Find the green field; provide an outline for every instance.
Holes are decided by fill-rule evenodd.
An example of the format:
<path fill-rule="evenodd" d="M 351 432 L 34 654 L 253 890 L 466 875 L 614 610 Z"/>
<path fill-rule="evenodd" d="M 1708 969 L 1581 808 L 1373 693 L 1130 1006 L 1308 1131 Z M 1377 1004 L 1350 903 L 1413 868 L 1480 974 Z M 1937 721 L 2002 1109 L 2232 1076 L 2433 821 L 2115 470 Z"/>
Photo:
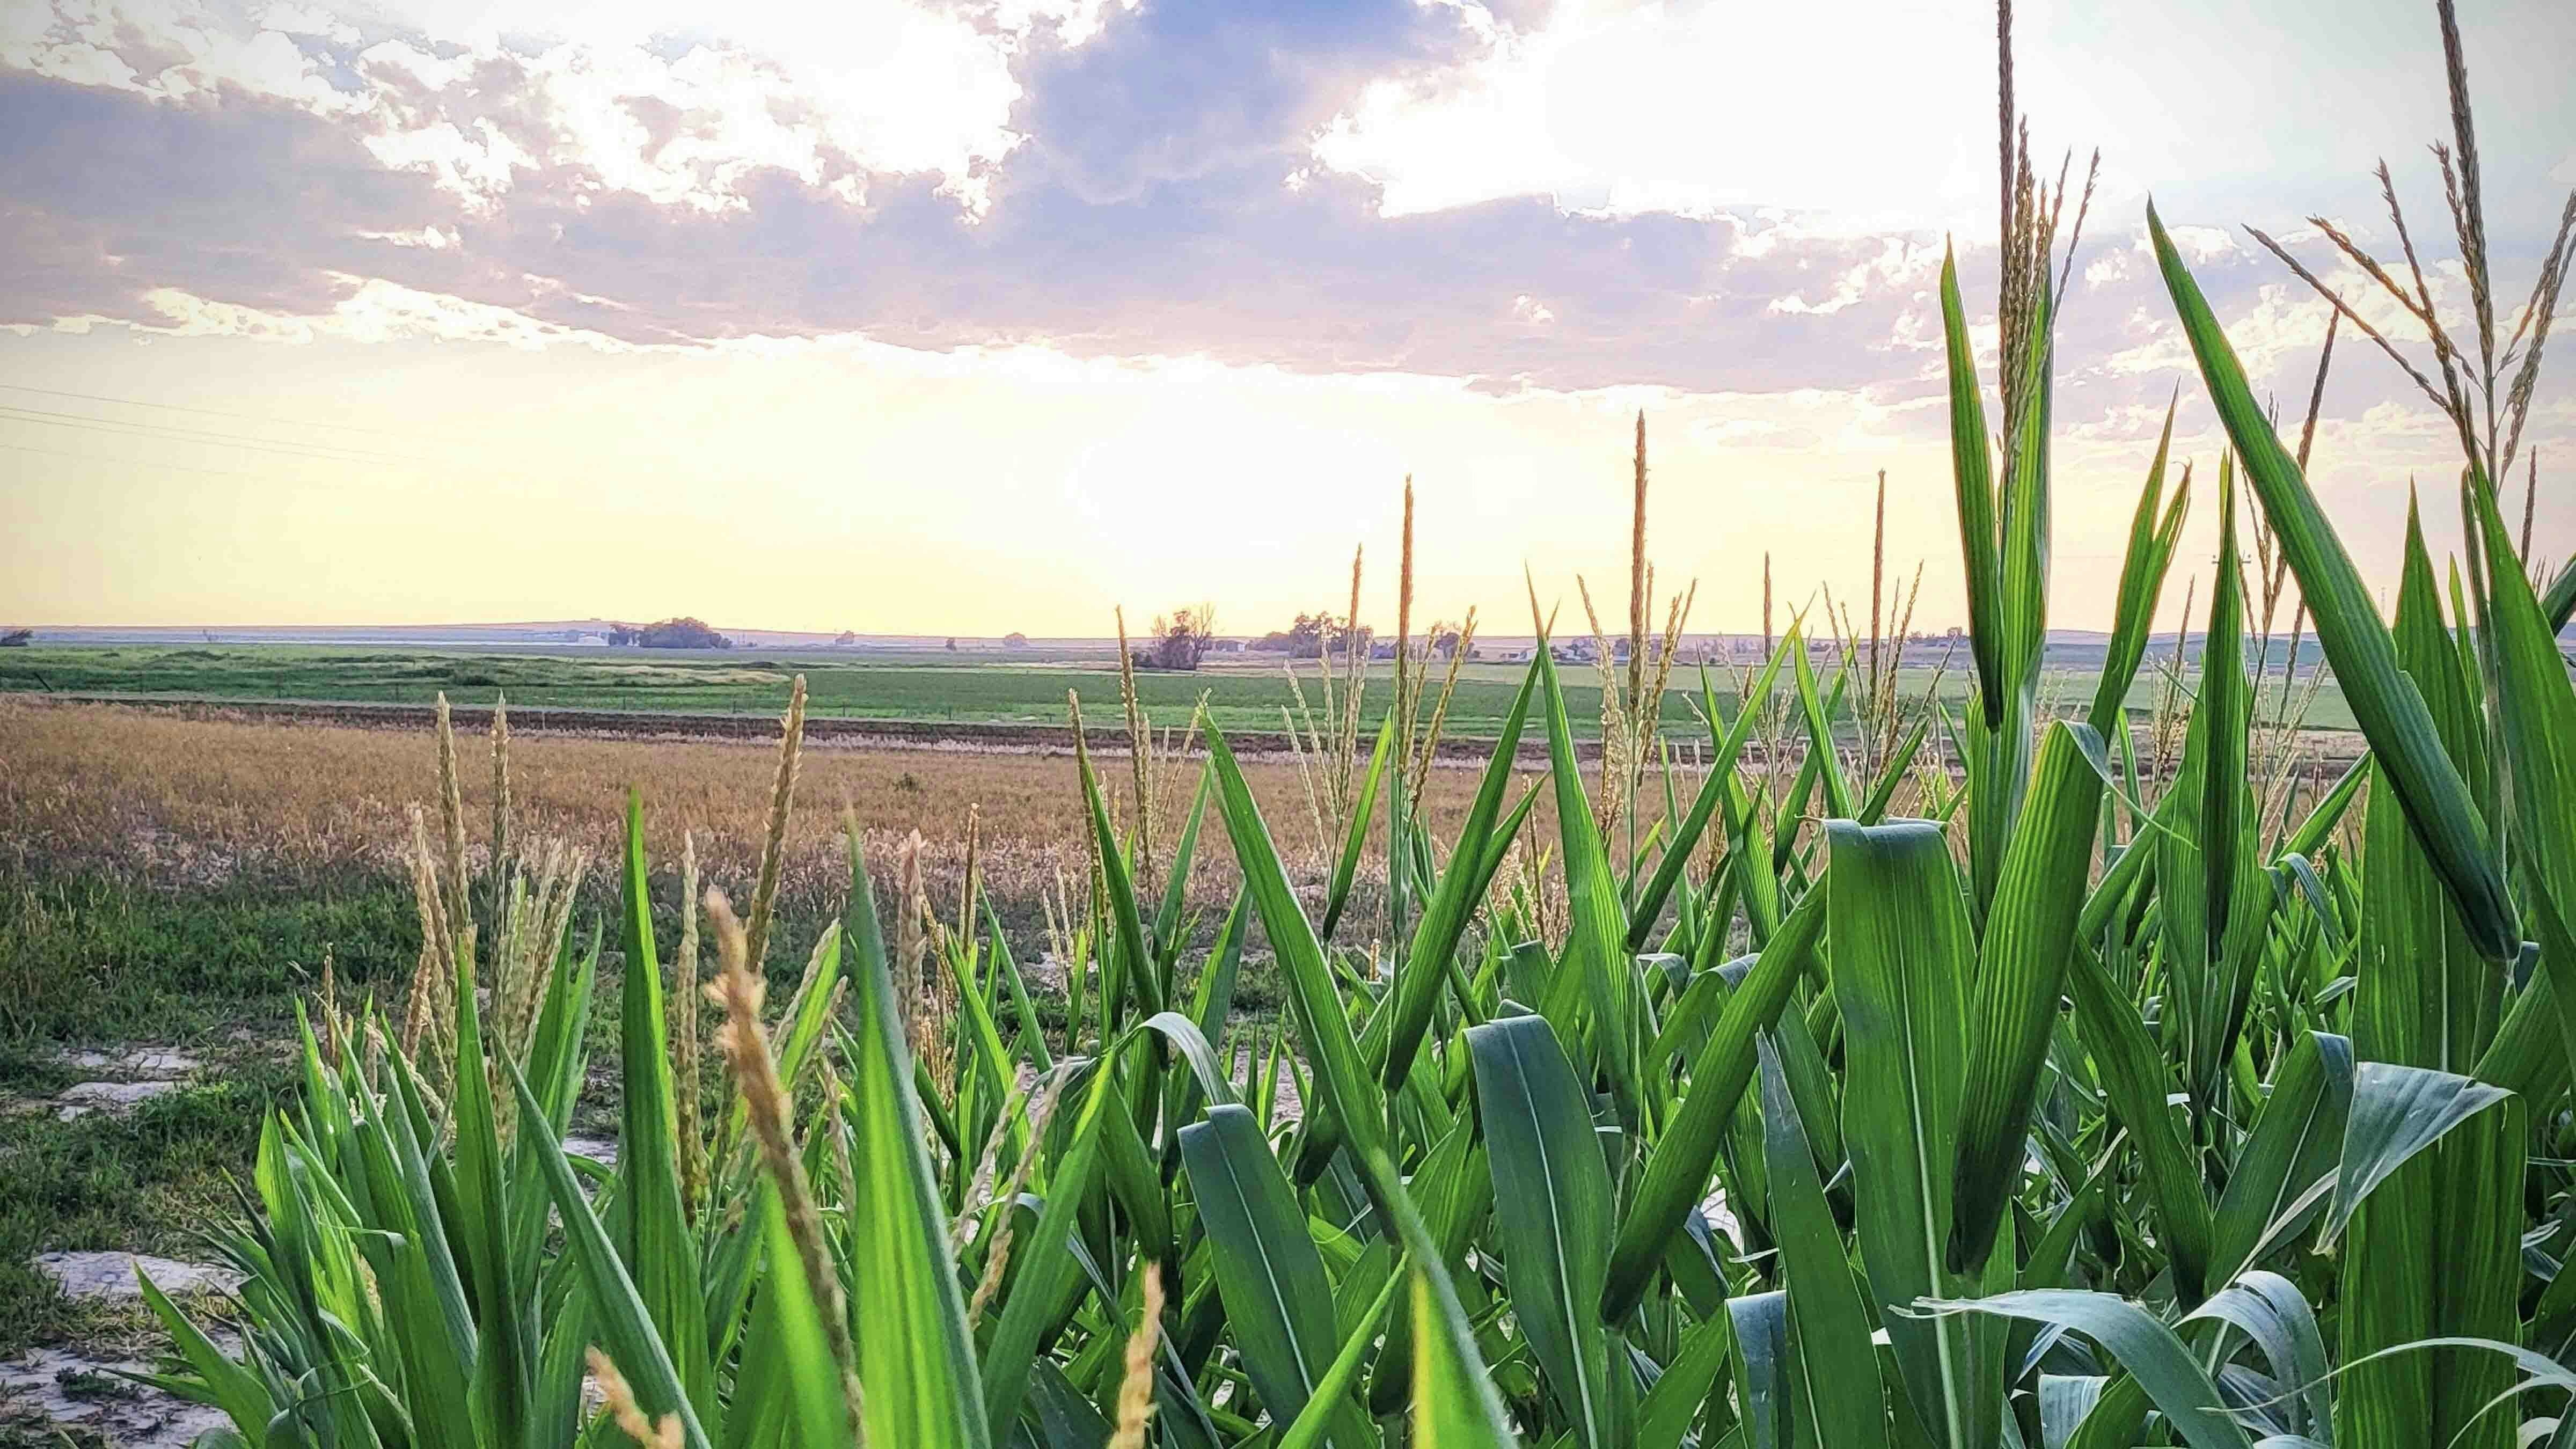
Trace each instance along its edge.
<path fill-rule="evenodd" d="M 0 658 L 0 691 L 238 699 L 427 704 L 443 691 L 456 703 L 481 703 L 504 691 L 514 707 L 773 715 L 783 707 L 791 675 L 806 674 L 812 716 L 965 724 L 1062 724 L 1068 690 L 1079 692 L 1092 727 L 1119 721 L 1119 680 L 1113 665 L 1053 661 L 1027 663 L 972 656 L 951 664 L 913 654 L 651 651 L 416 651 L 297 645 L 39 647 Z M 1140 700 L 1157 723 L 1179 725 L 1202 694 L 1221 728 L 1276 730 L 1293 699 L 1279 659 L 1213 664 L 1193 674 L 1146 673 L 1137 678 Z M 1521 679 L 1521 665 L 1477 662 L 1462 668 L 1446 731 L 1461 738 L 1495 734 Z M 1918 645 L 1899 679 L 1908 698 L 1935 685 L 1955 711 L 1969 681 L 1965 658 L 1939 669 Z M 2070 660 L 2046 672 L 2043 696 L 2071 709 L 2088 702 L 2098 675 L 2090 660 Z M 1567 666 L 1567 703 L 1579 734 L 1598 735 L 1599 694 L 1590 665 Z M 2318 691 L 2303 720 L 2311 728 L 2349 729 L 2353 719 L 2331 682 Z M 1662 715 L 1676 729 L 1693 725 L 1696 670 L 1677 670 Z M 2151 662 L 2129 696 L 2132 709 L 2153 710 L 2164 685 Z M 1390 699 L 1389 665 L 1379 663 L 1363 704 L 1372 723 Z M 1710 672 L 1722 710 L 1734 707 L 1732 672 L 1718 667 Z M 2277 672 L 2260 692 L 2266 716 L 2278 708 L 2282 692 Z M 1312 662 L 1298 665 L 1311 704 L 1321 707 Z"/>

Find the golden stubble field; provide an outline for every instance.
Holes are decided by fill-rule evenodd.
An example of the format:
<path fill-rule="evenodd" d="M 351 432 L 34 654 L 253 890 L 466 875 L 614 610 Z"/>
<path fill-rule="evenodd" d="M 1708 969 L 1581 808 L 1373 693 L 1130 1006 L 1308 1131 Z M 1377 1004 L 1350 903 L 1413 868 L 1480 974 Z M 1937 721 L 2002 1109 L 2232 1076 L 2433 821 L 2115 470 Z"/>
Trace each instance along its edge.
<path fill-rule="evenodd" d="M 283 884 L 336 869 L 400 872 L 411 804 L 435 810 L 437 748 L 430 732 L 281 723 L 102 706 L 0 700 L 0 866 L 105 872 L 139 887 L 181 890 L 246 878 Z M 938 749 L 836 748 L 807 743 L 781 887 L 785 901 L 828 910 L 845 890 L 841 808 L 854 810 L 880 888 L 893 881 L 906 840 L 920 832 L 925 883 L 933 900 L 956 899 L 971 812 L 980 837 L 978 868 L 987 892 L 1008 918 L 1029 922 L 1058 871 L 1078 880 L 1086 862 L 1077 767 L 1071 755 Z M 685 831 L 693 833 L 708 881 L 743 892 L 755 871 L 776 763 L 775 744 L 620 740 L 519 732 L 510 743 L 513 828 L 520 840 L 554 836 L 592 853 L 594 890 L 608 876 L 628 785 L 643 790 L 648 847 L 657 870 L 676 868 Z M 1284 758 L 1244 762 L 1267 821 L 1303 882 L 1319 885 L 1328 870 L 1296 764 Z M 1221 910 L 1237 881 L 1221 823 L 1210 813 L 1189 890 L 1194 905 Z M 1440 836 L 1453 835 L 1475 791 L 1476 770 L 1445 765 L 1429 772 L 1422 801 Z M 465 818 L 478 850 L 487 833 L 492 786 L 487 742 L 460 737 Z M 1163 834 L 1176 833 L 1198 773 L 1196 759 L 1174 759 L 1163 766 Z M 1095 760 L 1106 792 L 1123 820 L 1133 801 L 1127 757 L 1106 751 Z M 1533 823 L 1543 840 L 1554 832 L 1544 799 Z M 1544 771 L 1524 771 L 1523 789 L 1543 781 Z"/>

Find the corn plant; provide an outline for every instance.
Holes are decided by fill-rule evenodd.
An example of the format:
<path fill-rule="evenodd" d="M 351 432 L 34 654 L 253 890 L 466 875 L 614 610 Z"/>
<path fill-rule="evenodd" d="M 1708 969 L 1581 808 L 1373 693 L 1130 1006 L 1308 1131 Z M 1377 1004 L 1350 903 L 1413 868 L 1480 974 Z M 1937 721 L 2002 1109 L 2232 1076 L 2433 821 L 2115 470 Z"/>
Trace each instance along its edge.
<path fill-rule="evenodd" d="M 1188 817 L 1150 852 L 1142 798 L 1123 832 L 1086 754 L 1076 764 L 1094 860 L 1087 912 L 1067 904 L 1072 1028 L 1052 1032 L 974 876 L 953 919 L 905 883 L 880 893 L 850 838 L 848 906 L 782 1011 L 765 1004 L 768 867 L 746 923 L 712 892 L 714 1041 L 733 1091 L 701 1112 L 695 1015 L 700 902 L 656 916 L 642 799 L 630 800 L 615 949 L 620 1132 L 613 1166 L 566 1153 L 602 956 L 558 911 L 511 939 L 543 988 L 477 989 L 472 945 L 425 941 L 423 984 L 400 1024 L 369 1009 L 304 1034 L 302 1098 L 266 1123 L 244 1219 L 217 1236 L 244 1281 L 234 1350 L 145 1283 L 180 1361 L 153 1382 L 224 1410 L 231 1444 L 1287 1449 L 1558 1445 L 1587 1449 L 2077 1449 L 2576 1444 L 2576 1223 L 2565 1099 L 2576 1054 L 2576 690 L 2555 640 L 2576 605 L 2576 571 L 2536 589 L 2474 457 L 2457 490 L 2468 542 L 2445 587 L 2413 526 L 2395 613 L 2385 622 L 2152 209 L 2156 261 L 2231 446 L 2214 471 L 2221 537 L 2175 769 L 2145 768 L 2127 707 L 2189 502 L 2160 441 L 2135 510 L 2103 678 L 2081 714 L 2052 715 L 2041 685 L 2049 548 L 2054 211 L 2034 191 L 2014 236 L 1999 463 L 1954 267 L 1940 282 L 1975 691 L 1945 732 L 1965 780 L 1924 772 L 1928 722 L 1892 751 L 1837 735 L 1893 686 L 1844 662 L 1821 678 L 1795 622 L 1728 705 L 1701 679 L 1707 771 L 1640 842 L 1611 848 L 1544 634 L 1453 839 L 1405 806 L 1412 741 L 1383 730 L 1366 773 L 1334 793 L 1339 850 L 1318 902 L 1300 891 L 1225 735 L 1212 726 Z M 2370 748 L 2342 780 L 2277 807 L 2256 779 L 2238 490 L 2252 496 Z M 1343 909 L 1384 799 L 1390 931 L 1364 942 Z M 1203 825 L 1226 833 L 1242 888 L 1218 922 L 1184 907 Z M 425 924 L 470 911 L 452 802 L 443 893 L 422 831 Z M 1245 1020 L 1235 988 L 1256 941 L 1286 985 L 1284 1022 Z M 1779 800 L 1748 747 L 1785 718 L 1805 748 Z M 790 704 L 772 819 L 773 852 L 794 797 L 798 705 Z M 1517 750 L 1534 733 L 1550 755 L 1548 781 L 1514 797 Z M 1554 837 L 1529 839 L 1544 790 Z"/>

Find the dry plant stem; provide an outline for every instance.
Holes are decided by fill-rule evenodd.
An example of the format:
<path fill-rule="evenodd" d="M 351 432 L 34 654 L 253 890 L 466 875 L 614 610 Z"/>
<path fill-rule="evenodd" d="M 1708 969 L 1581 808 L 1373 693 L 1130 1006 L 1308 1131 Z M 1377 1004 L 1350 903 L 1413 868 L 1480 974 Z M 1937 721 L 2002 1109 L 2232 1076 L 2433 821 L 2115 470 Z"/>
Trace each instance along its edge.
<path fill-rule="evenodd" d="M 1138 1324 L 1125 1347 L 1125 1371 L 1118 1398 L 1117 1425 L 1108 1449 L 1144 1449 L 1153 1405 L 1153 1366 L 1164 1303 L 1159 1264 L 1147 1263 L 1143 1270 L 1142 1299 Z"/>
<path fill-rule="evenodd" d="M 832 1354 L 844 1380 L 845 1403 L 853 1439 L 862 1437 L 854 1356 L 839 1275 L 825 1238 L 822 1219 L 792 1136 L 792 1099 L 777 1070 L 761 1021 L 765 985 L 749 963 L 747 933 L 720 888 L 709 890 L 704 902 L 718 942 L 720 968 L 708 995 L 726 1014 L 717 1034 L 761 1156 L 778 1189 L 790 1234 L 814 1294 Z"/>
<path fill-rule="evenodd" d="M 1411 475 L 1406 476 L 1403 489 L 1399 569 L 1398 638 L 1393 660 L 1394 698 L 1392 707 L 1400 737 L 1396 758 L 1397 778 L 1402 779 L 1413 750 L 1413 693 L 1419 685 L 1410 678 L 1411 618 L 1414 584 L 1414 498 Z"/>
<path fill-rule="evenodd" d="M 780 750 L 759 874 L 756 882 L 747 932 L 747 950 L 754 968 L 764 963 L 799 768 L 807 697 L 806 678 L 800 673 L 793 678 L 787 711 L 783 719 Z"/>
<path fill-rule="evenodd" d="M 607 1354 L 595 1345 L 585 1350 L 591 1376 L 602 1392 L 602 1411 L 626 1436 L 643 1449 L 678 1449 L 685 1442 L 682 1424 L 677 1414 L 665 1414 L 657 1424 L 649 1419 L 641 1409 L 630 1386 Z"/>
<path fill-rule="evenodd" d="M 1646 623 L 1650 607 L 1646 545 L 1647 493 L 1648 485 L 1645 416 L 1642 408 L 1636 416 L 1633 461 L 1629 612 L 1630 644 L 1628 691 L 1631 701 L 1637 699 L 1643 680 Z"/>
<path fill-rule="evenodd" d="M 1354 549 L 1350 598 L 1345 623 L 1346 651 L 1344 705 L 1341 733 L 1337 745 L 1338 784 L 1336 790 L 1335 838 L 1347 830 L 1350 814 L 1355 807 L 1354 797 L 1362 701 L 1366 679 L 1368 650 L 1358 619 L 1363 573 L 1364 549 Z"/>

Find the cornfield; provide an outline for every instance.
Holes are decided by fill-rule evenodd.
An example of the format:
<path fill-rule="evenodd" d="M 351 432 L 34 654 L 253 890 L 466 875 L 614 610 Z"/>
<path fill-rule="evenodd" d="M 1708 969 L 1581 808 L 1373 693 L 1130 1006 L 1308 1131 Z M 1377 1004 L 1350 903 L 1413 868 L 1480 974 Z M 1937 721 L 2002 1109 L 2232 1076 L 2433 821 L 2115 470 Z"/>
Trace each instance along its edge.
<path fill-rule="evenodd" d="M 690 881 L 678 920 L 655 919 L 639 797 L 630 799 L 619 912 L 590 934 L 565 909 L 581 862 L 512 839 L 502 810 L 476 890 L 447 746 L 441 840 L 425 819 L 413 854 L 425 943 L 402 1016 L 325 1001 L 302 1037 L 302 1099 L 267 1123 L 244 1220 L 217 1233 L 244 1282 L 236 1350 L 145 1284 L 183 1360 L 154 1382 L 228 1413 L 235 1444 L 1142 1449 L 1574 1446 L 1578 1449 L 2054 1449 L 2576 1445 L 2576 1126 L 2576 692 L 2555 640 L 2576 604 L 2576 568 L 2537 588 L 2475 448 L 2457 490 L 2468 546 L 2443 587 L 2418 528 L 2385 623 L 2151 208 L 2156 259 L 2232 448 L 2217 470 L 2220 552 L 2175 769 L 2154 769 L 2125 710 L 2188 503 L 2160 448 L 2136 510 L 2104 680 L 2088 710 L 2045 709 L 2053 211 L 2027 187 L 2008 256 L 2002 442 L 1991 437 L 1954 268 L 1942 276 L 1958 511 L 1970 596 L 1975 697 L 1849 755 L 1828 730 L 1831 695 L 1881 688 L 1849 665 L 1821 680 L 1793 623 L 1730 717 L 1704 682 L 1705 770 L 1665 770 L 1662 823 L 1617 847 L 1582 771 L 1550 651 L 1538 649 L 1460 832 L 1433 839 L 1385 735 L 1332 825 L 1347 836 L 1327 900 L 1300 897 L 1223 734 L 1211 726 L 1190 808 L 1165 830 L 1082 767 L 1093 858 L 1055 915 L 1072 1028 L 1051 1032 L 969 869 L 955 902 L 850 862 L 847 913 L 772 1012 L 764 936 L 797 779 L 798 696 L 784 730 L 765 865 L 746 917 Z M 2239 514 L 2255 511 L 2371 744 L 2366 761 L 2294 810 L 2262 783 Z M 614 1165 L 566 1152 L 604 939 L 618 953 L 620 1128 Z M 1180 970 L 1200 925 L 1184 893 L 1203 829 L 1223 831 L 1244 878 L 1200 970 Z M 1234 1019 L 1236 971 L 1257 936 L 1288 982 L 1289 1011 L 1275 1029 Z M 1782 723 L 1808 746 L 1786 789 L 1745 747 Z M 1384 911 L 1342 909 L 1360 851 L 1386 858 Z M 1651 734 L 1600 788 L 1628 796 L 1654 782 Z M 1514 784 L 1524 734 L 1551 751 L 1543 783 Z M 1965 779 L 1923 767 L 1936 732 Z M 1556 836 L 1528 838 L 1544 790 Z"/>

